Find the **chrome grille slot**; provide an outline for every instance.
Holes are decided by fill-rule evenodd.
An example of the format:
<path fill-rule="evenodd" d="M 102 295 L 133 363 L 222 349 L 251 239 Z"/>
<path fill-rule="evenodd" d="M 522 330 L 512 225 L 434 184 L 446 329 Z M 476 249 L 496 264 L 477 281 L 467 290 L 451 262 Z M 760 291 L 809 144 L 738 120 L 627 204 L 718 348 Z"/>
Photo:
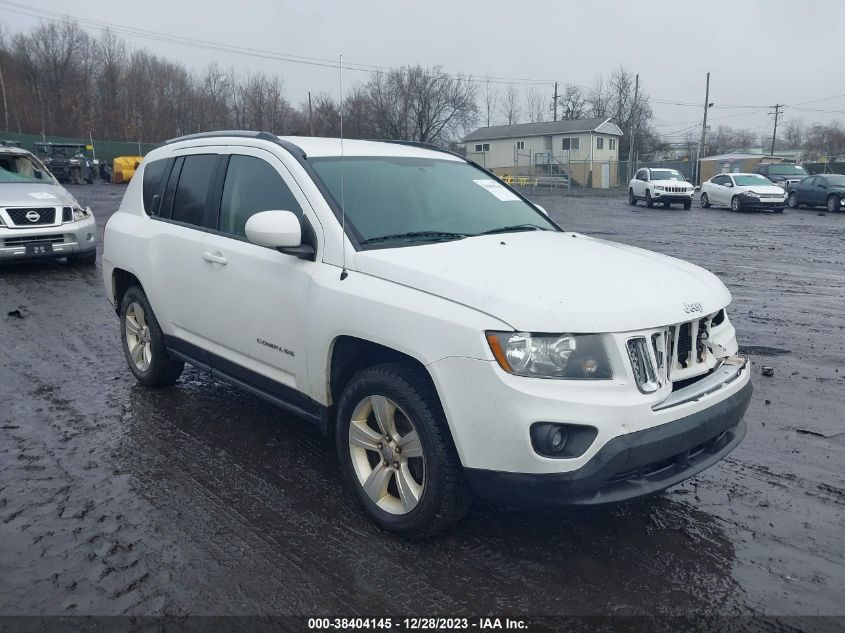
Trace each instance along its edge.
<path fill-rule="evenodd" d="M 43 235 L 24 237 L 16 237 L 6 238 L 3 242 L 5 247 L 22 247 L 27 244 L 40 243 L 45 243 L 58 244 L 64 242 L 64 236 L 60 234 L 49 234 L 47 235 Z"/>

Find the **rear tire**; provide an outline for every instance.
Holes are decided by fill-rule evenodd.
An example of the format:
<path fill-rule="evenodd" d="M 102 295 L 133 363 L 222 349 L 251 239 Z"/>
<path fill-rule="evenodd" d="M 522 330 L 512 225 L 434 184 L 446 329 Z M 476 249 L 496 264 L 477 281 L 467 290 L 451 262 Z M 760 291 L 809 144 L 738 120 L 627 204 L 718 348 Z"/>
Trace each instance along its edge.
<path fill-rule="evenodd" d="M 708 195 L 706 193 L 702 193 L 700 199 L 700 201 L 701 207 L 706 209 L 711 207 L 709 206 L 711 206 Z"/>
<path fill-rule="evenodd" d="M 633 192 L 633 189 L 629 189 L 629 204 L 632 206 L 636 206 L 637 202 L 637 199 Z"/>
<path fill-rule="evenodd" d="M 838 211 L 841 207 L 841 203 L 839 197 L 835 195 L 828 196 L 826 207 L 827 206 L 827 211 L 833 213 Z"/>
<path fill-rule="evenodd" d="M 390 363 L 374 366 L 357 372 L 344 389 L 338 402 L 335 435 L 336 448 L 343 475 L 372 519 L 384 529 L 414 537 L 426 537 L 448 529 L 464 516 L 471 503 L 471 497 L 464 481 L 461 464 L 451 441 L 440 402 L 428 376 L 420 370 L 402 363 Z"/>
<path fill-rule="evenodd" d="M 167 352 L 162 332 L 144 291 L 138 286 L 133 286 L 126 291 L 121 302 L 120 313 L 121 338 L 124 352 L 129 368 L 141 384 L 147 387 L 164 387 L 173 385 L 184 370 L 184 362 L 172 359 Z"/>
<path fill-rule="evenodd" d="M 649 190 L 647 190 L 646 193 L 645 203 L 647 208 L 653 208 L 654 203 Z"/>

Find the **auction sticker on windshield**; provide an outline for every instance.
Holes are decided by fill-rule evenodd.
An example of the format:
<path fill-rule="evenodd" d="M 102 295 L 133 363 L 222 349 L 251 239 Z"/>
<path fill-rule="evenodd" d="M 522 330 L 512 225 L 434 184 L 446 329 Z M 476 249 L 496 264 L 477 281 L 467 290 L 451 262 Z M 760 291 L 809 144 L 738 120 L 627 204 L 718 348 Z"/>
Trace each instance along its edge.
<path fill-rule="evenodd" d="M 473 180 L 477 184 L 488 191 L 500 200 L 505 201 L 515 201 L 519 200 L 519 197 L 511 191 L 504 187 L 502 184 L 490 179 Z"/>

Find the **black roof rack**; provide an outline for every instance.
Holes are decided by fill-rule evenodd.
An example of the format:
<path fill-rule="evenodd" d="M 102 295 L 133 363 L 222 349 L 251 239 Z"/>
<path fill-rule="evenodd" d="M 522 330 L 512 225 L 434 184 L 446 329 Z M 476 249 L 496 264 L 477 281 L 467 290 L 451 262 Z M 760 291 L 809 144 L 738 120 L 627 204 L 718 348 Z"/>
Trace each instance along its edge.
<path fill-rule="evenodd" d="M 211 138 L 230 137 L 251 138 L 268 141 L 279 145 L 292 154 L 297 155 L 303 159 L 308 157 L 301 148 L 295 144 L 281 139 L 277 136 L 268 132 L 264 132 L 244 130 L 221 130 L 219 131 L 214 131 L 191 134 L 169 139 L 162 144 L 165 145 L 183 141 Z"/>

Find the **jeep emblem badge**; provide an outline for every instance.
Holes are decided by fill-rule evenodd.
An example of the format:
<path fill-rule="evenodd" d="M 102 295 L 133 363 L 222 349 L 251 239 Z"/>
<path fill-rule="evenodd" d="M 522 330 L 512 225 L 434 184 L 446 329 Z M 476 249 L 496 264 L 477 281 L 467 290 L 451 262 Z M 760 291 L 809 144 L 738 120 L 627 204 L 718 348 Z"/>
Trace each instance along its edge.
<path fill-rule="evenodd" d="M 703 313 L 703 308 L 702 303 L 696 302 L 694 303 L 684 303 L 684 311 L 687 313 L 691 313 L 696 312 Z"/>
<path fill-rule="evenodd" d="M 38 222 L 41 216 L 38 212 L 34 210 L 30 210 L 30 211 L 26 213 L 25 218 L 32 223 Z"/>

